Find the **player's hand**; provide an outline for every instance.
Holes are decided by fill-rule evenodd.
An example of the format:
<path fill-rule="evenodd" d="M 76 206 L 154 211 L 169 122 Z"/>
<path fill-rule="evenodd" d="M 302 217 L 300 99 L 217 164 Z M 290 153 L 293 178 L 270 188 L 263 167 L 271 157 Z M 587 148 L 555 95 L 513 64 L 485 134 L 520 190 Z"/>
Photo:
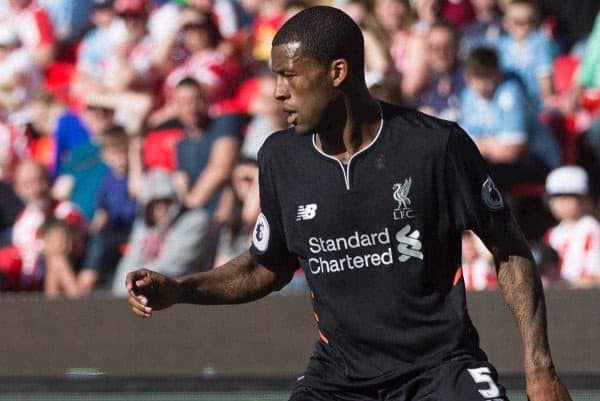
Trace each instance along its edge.
<path fill-rule="evenodd" d="M 567 390 L 555 373 L 554 369 L 546 369 L 526 374 L 527 386 L 527 394 L 530 401 L 571 401 L 571 398 Z"/>
<path fill-rule="evenodd" d="M 126 278 L 125 283 L 128 293 L 128 300 L 134 313 L 142 317 L 150 317 L 153 311 L 168 308 L 178 301 L 180 294 L 180 290 L 179 283 L 175 280 L 159 273 L 146 269 L 141 269 L 129 273 Z"/>

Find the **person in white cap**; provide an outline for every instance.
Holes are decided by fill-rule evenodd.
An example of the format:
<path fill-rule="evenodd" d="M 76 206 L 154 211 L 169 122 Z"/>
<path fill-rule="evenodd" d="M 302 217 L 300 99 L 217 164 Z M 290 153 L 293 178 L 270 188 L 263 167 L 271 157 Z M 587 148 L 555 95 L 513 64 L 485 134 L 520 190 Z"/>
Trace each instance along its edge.
<path fill-rule="evenodd" d="M 587 173 L 583 168 L 576 166 L 565 166 L 553 170 L 548 176 L 546 182 L 546 193 L 549 198 L 549 207 L 555 218 L 559 220 L 559 224 L 548 231 L 545 237 L 547 244 L 553 248 L 559 255 L 559 277 L 574 285 L 587 285 L 600 283 L 600 224 L 591 214 L 592 206 Z"/>

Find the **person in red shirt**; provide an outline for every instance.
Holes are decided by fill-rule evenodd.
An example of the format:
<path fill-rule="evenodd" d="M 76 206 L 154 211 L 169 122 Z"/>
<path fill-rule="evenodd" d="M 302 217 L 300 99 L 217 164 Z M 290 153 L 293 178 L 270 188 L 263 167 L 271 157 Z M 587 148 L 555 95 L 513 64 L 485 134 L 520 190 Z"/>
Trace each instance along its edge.
<path fill-rule="evenodd" d="M 67 201 L 54 201 L 50 196 L 50 181 L 44 166 L 33 160 L 27 159 L 20 162 L 15 171 L 14 182 L 14 191 L 26 206 L 18 217 L 13 227 L 11 246 L 0 248 L 0 272 L 8 290 L 18 291 L 43 289 L 47 296 L 58 296 L 63 294 L 73 298 L 79 295 L 74 272 L 75 261 L 83 255 L 86 227 L 86 221 L 75 205 Z"/>

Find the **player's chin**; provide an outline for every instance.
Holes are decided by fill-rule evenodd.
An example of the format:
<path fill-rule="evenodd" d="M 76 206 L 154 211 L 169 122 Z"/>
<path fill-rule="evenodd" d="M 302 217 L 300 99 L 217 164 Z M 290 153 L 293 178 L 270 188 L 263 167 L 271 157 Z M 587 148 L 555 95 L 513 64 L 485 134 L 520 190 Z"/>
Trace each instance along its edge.
<path fill-rule="evenodd" d="M 306 124 L 299 123 L 295 123 L 290 126 L 294 129 L 294 132 L 298 135 L 303 136 L 311 134 L 315 132 L 315 129 L 311 126 L 306 125 Z"/>

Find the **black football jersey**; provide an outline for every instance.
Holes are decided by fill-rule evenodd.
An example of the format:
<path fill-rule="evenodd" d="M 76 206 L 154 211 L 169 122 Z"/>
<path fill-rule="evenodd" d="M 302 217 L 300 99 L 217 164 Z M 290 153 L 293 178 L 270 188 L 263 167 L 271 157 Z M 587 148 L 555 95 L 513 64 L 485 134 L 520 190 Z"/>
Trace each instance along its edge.
<path fill-rule="evenodd" d="M 292 128 L 270 136 L 259 153 L 261 212 L 255 227 L 250 251 L 258 262 L 267 266 L 292 268 L 301 264 L 310 287 L 319 338 L 304 379 L 316 386 L 362 385 L 395 378 L 430 367 L 455 356 L 466 353 L 481 355 L 478 338 L 467 313 L 461 267 L 461 232 L 467 228 L 483 235 L 496 220 L 509 218 L 510 213 L 488 173 L 487 166 L 472 141 L 457 124 L 430 117 L 416 111 L 380 103 L 383 117 L 381 126 L 374 140 L 344 164 L 323 152 L 316 146 L 315 135 L 298 136 Z"/>

